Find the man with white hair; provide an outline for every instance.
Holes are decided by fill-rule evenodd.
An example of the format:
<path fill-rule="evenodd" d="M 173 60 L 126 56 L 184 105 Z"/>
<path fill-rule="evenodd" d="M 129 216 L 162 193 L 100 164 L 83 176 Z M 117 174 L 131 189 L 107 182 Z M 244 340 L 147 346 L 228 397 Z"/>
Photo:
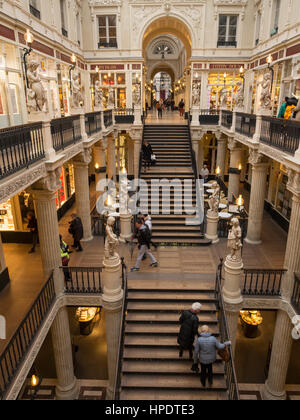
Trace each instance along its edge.
<path fill-rule="evenodd" d="M 199 321 L 197 315 L 200 312 L 202 304 L 198 302 L 194 302 L 190 310 L 183 311 L 180 317 L 179 322 L 181 325 L 177 341 L 179 345 L 179 357 L 183 356 L 183 350 L 189 350 L 189 356 L 191 360 L 193 356 L 193 344 L 195 340 L 195 337 L 198 337 L 198 333 Z"/>

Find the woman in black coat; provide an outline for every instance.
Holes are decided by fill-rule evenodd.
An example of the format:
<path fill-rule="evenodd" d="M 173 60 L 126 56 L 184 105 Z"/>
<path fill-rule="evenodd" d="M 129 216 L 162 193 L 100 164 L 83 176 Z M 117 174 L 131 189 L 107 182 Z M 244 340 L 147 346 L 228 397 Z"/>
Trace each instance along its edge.
<path fill-rule="evenodd" d="M 72 234 L 74 241 L 73 247 L 78 249 L 76 250 L 78 251 L 83 251 L 82 247 L 80 242 L 83 237 L 83 227 L 81 219 L 75 214 L 72 214 L 71 217 L 72 217 L 72 221 L 70 222 L 69 233 Z"/>
<path fill-rule="evenodd" d="M 202 305 L 197 302 L 192 305 L 192 309 L 190 310 L 183 311 L 180 317 L 179 322 L 181 325 L 179 333 L 177 342 L 178 342 L 180 348 L 179 353 L 179 357 L 183 356 L 183 350 L 189 350 L 190 360 L 193 356 L 193 345 L 195 338 L 198 334 L 199 321 L 197 315 L 200 311 Z"/>
<path fill-rule="evenodd" d="M 151 156 L 153 155 L 153 151 L 151 146 L 146 140 L 143 145 L 143 159 L 145 163 L 145 167 L 149 167 L 148 168 L 151 166 Z"/>

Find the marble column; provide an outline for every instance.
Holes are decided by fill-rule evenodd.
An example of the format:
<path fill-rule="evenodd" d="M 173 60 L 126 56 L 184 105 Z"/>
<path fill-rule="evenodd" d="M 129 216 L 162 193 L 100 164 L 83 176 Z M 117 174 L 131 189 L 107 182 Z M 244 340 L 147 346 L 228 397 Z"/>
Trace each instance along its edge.
<path fill-rule="evenodd" d="M 69 321 L 67 307 L 63 307 L 58 312 L 51 328 L 51 332 L 53 347 L 57 378 L 56 393 L 56 398 L 59 400 L 73 400 L 77 399 L 79 391 L 77 380 L 74 374 L 73 357 Z"/>
<path fill-rule="evenodd" d="M 106 336 L 107 344 L 108 377 L 107 398 L 109 400 L 113 399 L 114 387 L 115 389 L 117 359 L 119 347 L 121 321 L 122 317 L 122 309 L 123 295 L 121 269 L 121 262 L 118 254 L 116 252 L 113 257 L 106 254 L 103 262 L 102 281 L 103 288 L 102 303 L 105 313 Z"/>
<path fill-rule="evenodd" d="M 83 225 L 83 229 L 84 233 L 83 241 L 89 241 L 93 239 L 91 225 L 91 211 L 90 200 L 89 179 L 88 175 L 89 169 L 89 164 L 91 160 L 91 149 L 86 149 L 82 152 L 73 159 L 75 185 L 76 203 L 77 214 L 81 219 Z"/>
<path fill-rule="evenodd" d="M 107 169 L 108 179 L 116 181 L 116 166 L 115 147 L 115 140 L 113 136 L 112 135 L 107 138 Z"/>
<path fill-rule="evenodd" d="M 30 188 L 33 195 L 35 205 L 39 236 L 40 248 L 42 263 L 44 274 L 47 278 L 54 270 L 54 279 L 56 294 L 58 295 L 62 293 L 64 288 L 64 284 L 63 275 L 60 271 L 61 262 L 59 238 L 59 232 L 56 202 L 56 193 L 59 187 L 60 168 L 52 172 L 46 177 L 36 183 Z"/>
<path fill-rule="evenodd" d="M 226 151 L 226 145 L 227 141 L 225 136 L 221 133 L 217 133 L 216 135 L 217 141 L 217 160 L 216 165 L 217 169 L 219 166 L 220 170 L 220 177 L 224 180 L 225 169 Z"/>
<path fill-rule="evenodd" d="M 229 142 L 230 156 L 229 181 L 228 188 L 228 198 L 229 202 L 233 202 L 233 196 L 234 194 L 236 198 L 238 198 L 240 190 L 240 175 L 239 164 L 241 164 L 242 158 L 242 149 L 236 147 L 236 143 L 232 138 L 230 142 Z"/>
<path fill-rule="evenodd" d="M 106 146 L 102 141 L 97 143 L 96 143 L 94 147 L 94 155 L 95 171 L 96 191 L 97 199 L 101 194 L 101 192 L 99 188 L 97 191 L 97 186 L 100 181 L 106 179 L 106 154 L 105 152 Z M 99 186 L 100 188 L 100 183 Z"/>
<path fill-rule="evenodd" d="M 141 151 L 141 141 L 139 140 L 135 140 L 134 143 L 134 178 L 137 179 L 138 179 L 139 173 L 140 157 Z"/>
<path fill-rule="evenodd" d="M 268 163 L 261 163 L 262 155 L 256 152 L 251 151 L 249 161 L 252 166 L 252 179 L 250 199 L 249 213 L 248 226 L 247 236 L 245 240 L 248 244 L 256 245 L 261 243 L 262 228 L 264 208 L 264 204 L 266 196 L 267 180 L 267 172 L 269 165 Z"/>
<path fill-rule="evenodd" d="M 293 341 L 292 334 L 293 325 L 287 313 L 282 310 L 278 310 L 275 327 L 269 371 L 268 377 L 265 383 L 262 394 L 265 400 L 286 400 L 285 384 Z"/>

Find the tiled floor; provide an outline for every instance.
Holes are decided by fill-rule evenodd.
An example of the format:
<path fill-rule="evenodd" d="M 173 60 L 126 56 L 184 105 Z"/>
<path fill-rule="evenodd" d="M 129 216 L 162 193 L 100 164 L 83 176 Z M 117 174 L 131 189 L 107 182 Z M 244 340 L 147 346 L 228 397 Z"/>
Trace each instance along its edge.
<path fill-rule="evenodd" d="M 179 112 L 180 111 L 163 111 L 163 118 L 158 118 L 156 109 L 155 111 L 149 111 L 147 116 L 146 123 L 150 125 L 163 124 L 185 125 L 186 125 L 188 121 L 183 118 L 185 117 L 180 117 Z"/>
<path fill-rule="evenodd" d="M 239 384 L 240 396 L 241 400 L 262 400 L 262 396 L 263 386 L 262 384 Z M 300 401 L 300 386 L 298 385 L 288 385 L 286 386 L 287 396 L 287 400 L 295 400 Z"/>

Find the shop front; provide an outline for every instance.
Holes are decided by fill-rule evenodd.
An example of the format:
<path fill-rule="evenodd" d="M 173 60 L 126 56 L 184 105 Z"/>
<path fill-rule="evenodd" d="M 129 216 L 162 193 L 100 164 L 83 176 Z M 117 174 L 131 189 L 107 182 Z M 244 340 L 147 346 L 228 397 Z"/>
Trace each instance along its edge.
<path fill-rule="evenodd" d="M 5 202 L 0 204 L 0 230 L 3 243 L 31 243 L 32 239 L 31 234 L 27 228 L 28 222 L 28 213 L 35 213 L 34 201 L 30 190 L 24 190 L 22 192 Z M 75 198 L 74 172 L 73 165 L 66 164 L 61 168 L 60 183 L 60 187 L 57 192 L 56 201 L 58 219 L 61 219 L 68 209 L 74 204 Z"/>

